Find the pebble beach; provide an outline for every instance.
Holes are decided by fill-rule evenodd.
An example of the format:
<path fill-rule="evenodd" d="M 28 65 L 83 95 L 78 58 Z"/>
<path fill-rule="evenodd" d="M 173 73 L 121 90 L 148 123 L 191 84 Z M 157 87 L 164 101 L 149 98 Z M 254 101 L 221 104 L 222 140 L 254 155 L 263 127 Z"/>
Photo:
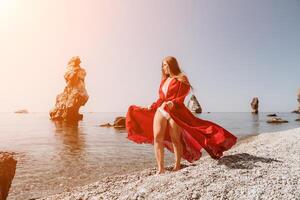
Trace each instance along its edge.
<path fill-rule="evenodd" d="M 141 171 L 123 175 L 111 176 L 102 179 L 97 182 L 81 187 L 75 188 L 56 195 L 40 198 L 44 200 L 65 199 L 89 200 L 104 199 L 202 199 L 296 199 L 300 199 L 300 128 L 296 128 L 284 131 L 265 133 L 247 138 L 239 141 L 232 149 L 224 153 L 224 156 L 219 160 L 214 160 L 208 156 L 204 156 L 196 162 L 190 163 L 182 160 L 182 170 L 175 172 L 171 171 L 172 166 L 167 166 L 167 173 L 157 176 L 155 168 L 151 168 Z"/>

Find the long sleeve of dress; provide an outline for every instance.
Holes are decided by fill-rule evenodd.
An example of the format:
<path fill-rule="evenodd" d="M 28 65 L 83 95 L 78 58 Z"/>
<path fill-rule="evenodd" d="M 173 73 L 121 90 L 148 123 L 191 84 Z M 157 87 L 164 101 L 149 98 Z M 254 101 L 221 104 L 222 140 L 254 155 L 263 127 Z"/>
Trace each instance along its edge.
<path fill-rule="evenodd" d="M 155 100 L 155 102 L 151 104 L 150 109 L 154 109 L 155 111 L 163 102 L 163 100 L 160 96 L 157 100 L 156 102 Z"/>

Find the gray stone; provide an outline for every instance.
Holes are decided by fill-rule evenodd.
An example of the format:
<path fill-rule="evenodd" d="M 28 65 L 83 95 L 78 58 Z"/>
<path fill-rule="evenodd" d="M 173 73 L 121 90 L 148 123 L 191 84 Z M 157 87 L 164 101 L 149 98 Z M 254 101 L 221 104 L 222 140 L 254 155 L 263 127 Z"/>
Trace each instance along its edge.
<path fill-rule="evenodd" d="M 0 152 L 0 200 L 4 200 L 7 198 L 11 184 L 15 174 L 16 167 L 17 161 L 14 159 L 12 154 L 10 153 L 4 152 Z"/>
<path fill-rule="evenodd" d="M 271 119 L 267 120 L 267 123 L 277 123 L 275 124 L 280 123 L 288 123 L 288 121 L 286 120 L 284 120 L 278 117 L 272 117 Z"/>

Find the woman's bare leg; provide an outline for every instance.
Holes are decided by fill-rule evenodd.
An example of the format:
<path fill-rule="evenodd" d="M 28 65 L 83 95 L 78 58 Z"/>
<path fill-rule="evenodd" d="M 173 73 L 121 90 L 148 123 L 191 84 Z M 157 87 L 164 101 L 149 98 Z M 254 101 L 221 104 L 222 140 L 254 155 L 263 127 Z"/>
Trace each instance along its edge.
<path fill-rule="evenodd" d="M 158 173 L 163 173 L 165 172 L 164 165 L 164 144 L 163 144 L 165 133 L 167 122 L 167 121 L 159 111 L 157 110 L 155 114 L 153 123 L 154 141 L 154 147 L 155 155 L 158 167 Z"/>
<path fill-rule="evenodd" d="M 182 151 L 181 134 L 180 127 L 176 124 L 174 120 L 170 118 L 169 122 L 170 128 L 170 136 L 172 141 L 175 157 L 175 162 L 173 170 L 176 171 L 181 169 L 181 165 L 180 164 L 182 155 Z"/>

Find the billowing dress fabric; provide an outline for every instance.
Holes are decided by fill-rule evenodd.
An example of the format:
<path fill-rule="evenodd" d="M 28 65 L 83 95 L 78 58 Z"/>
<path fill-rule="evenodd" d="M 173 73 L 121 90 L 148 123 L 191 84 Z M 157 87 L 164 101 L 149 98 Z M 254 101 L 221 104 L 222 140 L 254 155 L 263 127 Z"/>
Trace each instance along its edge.
<path fill-rule="evenodd" d="M 174 106 L 170 109 L 166 105 L 163 109 L 169 113 L 170 117 L 180 126 L 181 135 L 182 139 L 183 153 L 182 157 L 188 161 L 191 162 L 198 160 L 201 156 L 201 149 L 204 148 L 212 158 L 217 159 L 223 155 L 223 152 L 231 148 L 236 142 L 237 138 L 228 131 L 219 125 L 209 121 L 198 118 L 191 113 L 189 109 L 184 104 L 184 99 L 189 94 L 190 86 L 174 78 L 170 83 L 166 95 L 162 91 L 163 82 L 167 79 L 163 79 L 160 84 L 158 100 L 151 105 L 150 109 L 144 108 L 134 105 L 130 106 L 126 115 L 126 127 L 128 135 L 127 138 L 137 143 L 148 143 L 153 144 L 154 137 L 153 132 L 153 121 L 156 110 L 163 102 L 172 101 Z M 169 127 L 167 126 L 164 142 L 164 146 L 172 152 L 174 152 L 171 139 L 169 133 Z"/>

